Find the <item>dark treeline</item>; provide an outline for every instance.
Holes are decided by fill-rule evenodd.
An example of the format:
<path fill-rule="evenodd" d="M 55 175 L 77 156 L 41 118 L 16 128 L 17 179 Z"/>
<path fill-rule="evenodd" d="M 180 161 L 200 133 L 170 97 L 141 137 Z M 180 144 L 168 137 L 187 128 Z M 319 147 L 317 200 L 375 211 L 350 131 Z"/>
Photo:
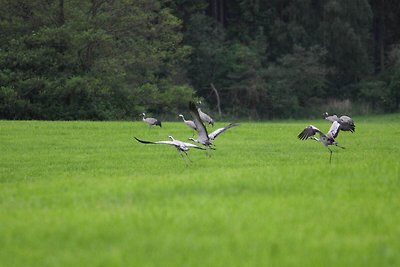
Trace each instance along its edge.
<path fill-rule="evenodd" d="M 8 0 L 0 0 L 0 119 L 80 119 L 107 120 L 136 118 L 144 111 L 166 118 L 176 117 L 179 112 L 185 112 L 189 99 L 198 98 L 214 115 L 221 109 L 224 116 L 258 119 L 318 116 L 322 111 L 362 113 L 399 111 L 400 105 L 400 7 L 398 0 L 202 0 Z"/>

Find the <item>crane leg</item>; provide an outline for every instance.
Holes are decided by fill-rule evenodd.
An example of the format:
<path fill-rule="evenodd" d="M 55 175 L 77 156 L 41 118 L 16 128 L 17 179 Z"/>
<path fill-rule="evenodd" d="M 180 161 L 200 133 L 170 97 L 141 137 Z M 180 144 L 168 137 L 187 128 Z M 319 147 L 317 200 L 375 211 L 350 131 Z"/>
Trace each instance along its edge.
<path fill-rule="evenodd" d="M 333 153 L 332 150 L 327 147 L 327 149 L 328 149 L 330 153 L 330 157 L 329 162 L 331 165 L 332 153 Z"/>
<path fill-rule="evenodd" d="M 216 149 L 210 147 L 209 145 L 207 148 L 206 146 L 206 155 L 207 157 L 211 157 L 212 156 L 211 151 L 211 149 L 215 149 L 214 150 Z"/>
<path fill-rule="evenodd" d="M 178 150 L 180 151 L 178 151 L 180 155 L 186 166 L 188 166 L 188 162 L 187 161 L 182 153 L 182 151 Z M 187 155 L 185 151 L 186 157 Z M 190 159 L 189 160 L 190 162 Z"/>
<path fill-rule="evenodd" d="M 183 151 L 185 154 L 187 158 L 191 163 L 192 161 L 189 157 L 186 151 Z M 182 154 L 182 156 L 183 156 L 183 155 Z"/>
<path fill-rule="evenodd" d="M 335 146 L 336 146 L 340 148 L 345 149 L 345 147 L 341 146 L 340 145 L 336 143 Z"/>

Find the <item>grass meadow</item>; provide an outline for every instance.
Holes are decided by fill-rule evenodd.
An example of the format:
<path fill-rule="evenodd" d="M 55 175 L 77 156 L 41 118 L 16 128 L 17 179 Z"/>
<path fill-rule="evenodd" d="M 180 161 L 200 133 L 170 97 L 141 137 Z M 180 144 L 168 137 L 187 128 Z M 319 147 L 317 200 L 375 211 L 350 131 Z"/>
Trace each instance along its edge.
<path fill-rule="evenodd" d="M 399 156 L 400 114 L 355 118 L 357 133 L 341 132 L 336 140 L 347 149 L 334 148 L 331 165 L 328 151 L 318 142 L 297 140 L 297 134 L 310 123 L 327 132 L 330 124 L 322 119 L 308 121 L 244 122 L 215 139 L 216 149 L 209 157 L 201 150 L 189 150 L 190 164 L 186 164 L 173 147 L 158 145 L 145 145 L 134 141 L 133 136 L 146 140 L 166 140 L 169 134 L 182 141 L 193 134 L 182 122 L 163 122 L 163 128 L 150 128 L 142 122 L 92 122 L 0 121 L 0 266 L 141 266 L 231 266 L 400 266 L 400 165 Z M 214 128 L 227 124 L 218 122 Z"/>

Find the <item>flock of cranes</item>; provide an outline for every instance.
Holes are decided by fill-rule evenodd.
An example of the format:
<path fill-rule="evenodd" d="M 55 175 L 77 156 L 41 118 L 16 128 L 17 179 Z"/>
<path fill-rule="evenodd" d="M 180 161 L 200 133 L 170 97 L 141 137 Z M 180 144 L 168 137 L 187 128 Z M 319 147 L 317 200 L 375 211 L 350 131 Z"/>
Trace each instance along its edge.
<path fill-rule="evenodd" d="M 184 153 L 190 161 L 187 152 L 191 148 L 204 150 L 215 149 L 212 142 L 215 138 L 228 129 L 238 125 L 237 123 L 232 123 L 222 128 L 218 128 L 218 129 L 209 134 L 206 127 L 203 123 L 214 125 L 214 120 L 207 114 L 201 111 L 200 108 L 197 108 L 194 102 L 189 102 L 189 110 L 193 120 L 186 120 L 182 114 L 179 114 L 185 124 L 190 128 L 197 132 L 197 139 L 191 138 L 193 137 L 187 139 L 191 141 L 202 145 L 202 146 L 174 139 L 174 137 L 170 135 L 169 138 L 172 140 L 160 141 L 147 141 L 134 137 L 138 142 L 145 144 L 162 144 L 169 145 L 175 147 L 182 157 Z M 143 113 L 143 121 L 150 126 L 159 125 L 161 128 L 161 122 L 154 118 L 145 118 L 145 113 Z"/>
<path fill-rule="evenodd" d="M 223 127 L 217 129 L 209 134 L 205 124 L 214 126 L 214 120 L 206 113 L 202 112 L 200 108 L 196 107 L 195 103 L 191 101 L 189 104 L 189 111 L 192 117 L 192 120 L 186 120 L 183 114 L 179 114 L 179 116 L 188 127 L 197 132 L 197 139 L 192 137 L 187 139 L 194 143 L 180 141 L 175 139 L 170 135 L 169 140 L 163 141 L 147 141 L 134 137 L 139 142 L 145 144 L 163 144 L 172 146 L 176 148 L 180 155 L 184 158 L 183 153 L 190 160 L 188 156 L 187 151 L 192 148 L 194 149 L 205 150 L 215 149 L 213 142 L 218 136 L 227 130 L 238 125 L 237 123 L 231 123 Z M 330 115 L 326 112 L 323 114 L 325 119 L 331 122 L 331 126 L 327 133 L 324 133 L 319 129 L 311 124 L 305 128 L 297 135 L 300 140 L 314 140 L 321 143 L 325 147 L 327 148 L 330 154 L 329 162 L 331 163 L 333 151 L 328 146 L 335 146 L 344 149 L 344 147 L 340 146 L 336 140 L 337 137 L 340 131 L 349 131 L 354 134 L 355 130 L 355 125 L 353 119 L 344 115 L 340 117 L 336 115 Z M 157 126 L 161 127 L 161 123 L 158 119 L 152 118 L 145 118 L 145 113 L 142 113 L 143 121 L 150 126 Z M 318 134 L 319 138 L 314 136 Z"/>

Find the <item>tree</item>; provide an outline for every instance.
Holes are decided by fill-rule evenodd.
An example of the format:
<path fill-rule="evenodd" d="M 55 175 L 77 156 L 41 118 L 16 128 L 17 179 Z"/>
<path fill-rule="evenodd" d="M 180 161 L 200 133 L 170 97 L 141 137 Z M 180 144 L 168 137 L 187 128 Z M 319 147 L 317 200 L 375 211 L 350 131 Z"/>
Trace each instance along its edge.
<path fill-rule="evenodd" d="M 310 115 L 317 112 L 312 108 L 321 104 L 322 100 L 327 98 L 327 90 L 329 82 L 326 77 L 329 70 L 322 63 L 326 55 L 326 51 L 320 47 L 316 46 L 309 49 L 308 50 L 302 47 L 296 46 L 293 53 L 286 55 L 279 59 L 277 63 L 271 64 L 267 71 L 268 87 L 268 102 L 270 106 L 270 117 L 300 117 L 306 115 Z"/>
<path fill-rule="evenodd" d="M 171 14 L 170 10 L 162 7 L 159 1 L 129 0 L 122 1 L 102 0 L 83 1 L 73 0 L 66 2 L 58 0 L 42 1 L 30 1 L 22 0 L 12 1 L 2 0 L 1 25 L 4 30 L 1 34 L 0 67 L 0 85 L 10 102 L 14 98 L 23 104 L 17 106 L 23 110 L 11 112 L 3 104 L 1 118 L 72 119 L 108 119 L 125 118 L 137 113 L 139 108 L 148 109 L 152 106 L 138 106 L 141 97 L 138 93 L 143 85 L 150 84 L 159 91 L 158 96 L 171 87 L 183 85 L 187 83 L 181 62 L 185 62 L 190 49 L 180 44 L 183 37 L 180 31 L 181 21 Z M 189 86 L 182 86 L 190 94 L 194 93 Z"/>

